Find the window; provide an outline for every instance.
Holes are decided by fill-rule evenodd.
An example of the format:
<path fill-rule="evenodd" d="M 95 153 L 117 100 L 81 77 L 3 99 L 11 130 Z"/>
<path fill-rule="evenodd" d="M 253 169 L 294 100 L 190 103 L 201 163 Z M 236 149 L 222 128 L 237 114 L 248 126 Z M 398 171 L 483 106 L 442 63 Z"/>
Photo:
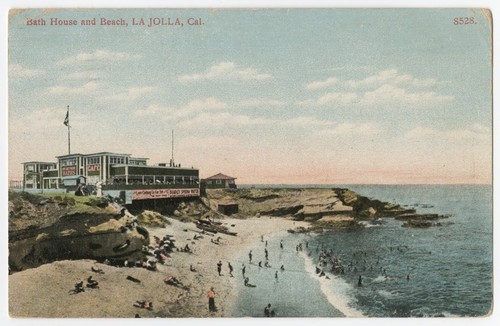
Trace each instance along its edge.
<path fill-rule="evenodd" d="M 146 161 L 144 160 L 140 160 L 130 159 L 129 164 L 132 165 L 146 165 Z"/>
<path fill-rule="evenodd" d="M 110 157 L 110 164 L 124 164 L 125 162 L 125 158 L 123 157 Z"/>
<path fill-rule="evenodd" d="M 61 166 L 69 166 L 76 165 L 77 161 L 76 158 L 72 158 L 68 159 L 65 159 L 61 160 Z"/>
<path fill-rule="evenodd" d="M 33 172 L 35 171 L 35 166 L 32 164 L 30 164 L 26 166 L 26 171 Z"/>
<path fill-rule="evenodd" d="M 216 179 L 216 184 L 222 184 L 222 180 L 218 179 L 217 181 Z"/>
<path fill-rule="evenodd" d="M 43 164 L 45 165 L 41 165 L 40 169 L 44 171 L 56 168 L 51 164 Z"/>
<path fill-rule="evenodd" d="M 96 164 L 100 164 L 100 157 L 88 157 L 87 160 L 87 164 L 89 165 Z"/>

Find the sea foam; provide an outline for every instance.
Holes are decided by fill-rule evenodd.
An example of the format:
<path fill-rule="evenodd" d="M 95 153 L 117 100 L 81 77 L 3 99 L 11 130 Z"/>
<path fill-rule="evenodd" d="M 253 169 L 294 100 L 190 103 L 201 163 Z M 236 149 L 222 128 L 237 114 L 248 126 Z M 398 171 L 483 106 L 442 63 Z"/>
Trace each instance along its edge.
<path fill-rule="evenodd" d="M 311 258 L 302 253 L 301 256 L 304 258 L 305 270 L 308 275 L 319 282 L 321 290 L 331 305 L 342 313 L 347 317 L 362 317 L 364 316 L 362 312 L 350 306 L 350 305 L 355 299 L 348 293 L 354 288 L 350 285 L 340 278 L 329 274 L 330 279 L 326 279 L 325 277 L 318 277 L 316 273 L 316 267 Z"/>

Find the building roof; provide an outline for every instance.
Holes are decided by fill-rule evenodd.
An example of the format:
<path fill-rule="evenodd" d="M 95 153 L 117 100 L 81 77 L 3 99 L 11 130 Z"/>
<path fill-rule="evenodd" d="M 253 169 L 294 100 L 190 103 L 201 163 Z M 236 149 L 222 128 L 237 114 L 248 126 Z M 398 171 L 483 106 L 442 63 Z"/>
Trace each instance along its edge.
<path fill-rule="evenodd" d="M 126 156 L 130 157 L 132 155 L 130 154 L 117 153 L 109 152 L 95 152 L 97 153 L 83 154 L 77 153 L 73 154 L 69 154 L 58 156 L 56 156 L 56 158 L 60 158 L 76 156 L 82 156 L 86 157 L 90 156 L 107 155 Z"/>
<path fill-rule="evenodd" d="M 58 163 L 54 162 L 38 161 L 27 161 L 29 162 L 24 162 L 20 164 L 48 164 L 55 165 Z"/>
<path fill-rule="evenodd" d="M 206 178 L 206 180 L 212 180 L 216 179 L 221 180 L 235 180 L 236 178 L 225 175 L 221 173 L 219 173 L 210 177 Z"/>
<path fill-rule="evenodd" d="M 69 157 L 67 158 L 72 157 L 80 156 L 84 155 L 79 153 L 75 153 L 73 154 L 69 154 L 57 156 L 55 157 L 59 159 L 60 158 L 64 158 Z"/>

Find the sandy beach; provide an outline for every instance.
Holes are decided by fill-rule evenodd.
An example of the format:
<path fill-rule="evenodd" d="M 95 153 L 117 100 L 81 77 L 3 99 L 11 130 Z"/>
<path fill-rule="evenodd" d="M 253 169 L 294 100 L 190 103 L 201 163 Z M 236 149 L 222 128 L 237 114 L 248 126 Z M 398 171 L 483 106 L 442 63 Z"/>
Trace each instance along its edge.
<path fill-rule="evenodd" d="M 154 242 L 154 235 L 161 238 L 167 234 L 175 237 L 177 247 L 184 247 L 187 243 L 192 250 L 192 253 L 174 251 L 165 264 L 158 264 L 158 271 L 150 271 L 143 268 L 129 268 L 110 266 L 90 260 L 59 261 L 14 274 L 9 276 L 9 310 L 11 317 L 118 317 L 131 318 L 137 314 L 141 317 L 230 317 L 236 293 L 236 282 L 242 282 L 241 265 L 234 260 L 263 239 L 267 239 L 288 229 L 308 225 L 308 223 L 280 217 L 256 217 L 244 220 L 227 218 L 220 221 L 232 231 L 237 232 L 237 237 L 218 233 L 214 236 L 204 235 L 201 239 L 193 240 L 194 235 L 200 234 L 194 223 L 185 223 L 169 218 L 170 225 L 165 228 L 149 228 L 151 242 Z M 78 281 L 84 281 L 91 275 L 99 284 L 99 289 L 88 289 L 84 292 L 76 294 L 68 293 Z M 218 312 L 209 312 L 207 293 L 213 286 Z M 163 280 L 170 276 L 174 276 L 186 286 L 189 290 L 165 284 Z M 153 302 L 153 310 L 135 307 L 134 302 L 144 300 Z M 217 262 L 222 261 L 222 277 L 217 274 Z M 229 276 L 228 262 L 232 262 L 234 278 Z M 102 269 L 104 274 L 92 272 L 91 267 Z M 139 283 L 129 281 L 127 275 L 141 281 Z M 219 245 L 211 242 L 220 236 Z M 191 264 L 196 271 L 190 271 Z"/>

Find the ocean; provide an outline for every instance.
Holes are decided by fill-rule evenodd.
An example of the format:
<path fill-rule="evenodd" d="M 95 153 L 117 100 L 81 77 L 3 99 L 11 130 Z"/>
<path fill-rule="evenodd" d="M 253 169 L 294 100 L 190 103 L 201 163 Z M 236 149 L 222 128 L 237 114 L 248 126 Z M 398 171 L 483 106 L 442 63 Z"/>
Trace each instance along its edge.
<path fill-rule="evenodd" d="M 444 226 L 423 229 L 402 228 L 402 222 L 391 218 L 382 218 L 382 224 L 355 230 L 336 230 L 318 234 L 295 234 L 281 233 L 267 240 L 270 267 L 258 267 L 258 261 L 265 262 L 265 243 L 261 243 L 252 249 L 253 263 L 249 264 L 248 253 L 242 253 L 235 268 L 238 285 L 238 294 L 232 315 L 236 317 L 247 316 L 262 317 L 268 303 L 278 317 L 435 317 L 484 316 L 490 313 L 493 303 L 493 233 L 492 186 L 482 185 L 337 185 L 332 187 L 346 187 L 363 196 L 393 203 L 416 209 L 418 213 L 435 213 L 450 216 L 440 221 Z M 330 252 L 342 261 L 345 268 L 344 275 L 333 275 L 330 271 L 331 265 L 325 267 L 326 275 L 320 278 L 316 272 L 319 261 L 319 253 L 324 250 Z M 246 274 L 255 288 L 243 286 L 241 263 L 246 264 Z M 362 286 L 357 286 L 360 275 Z M 296 249 L 301 242 L 302 250 Z M 279 270 L 282 264 L 285 271 Z M 305 186 L 287 186 L 299 188 Z M 317 186 L 327 188 L 331 186 Z"/>

